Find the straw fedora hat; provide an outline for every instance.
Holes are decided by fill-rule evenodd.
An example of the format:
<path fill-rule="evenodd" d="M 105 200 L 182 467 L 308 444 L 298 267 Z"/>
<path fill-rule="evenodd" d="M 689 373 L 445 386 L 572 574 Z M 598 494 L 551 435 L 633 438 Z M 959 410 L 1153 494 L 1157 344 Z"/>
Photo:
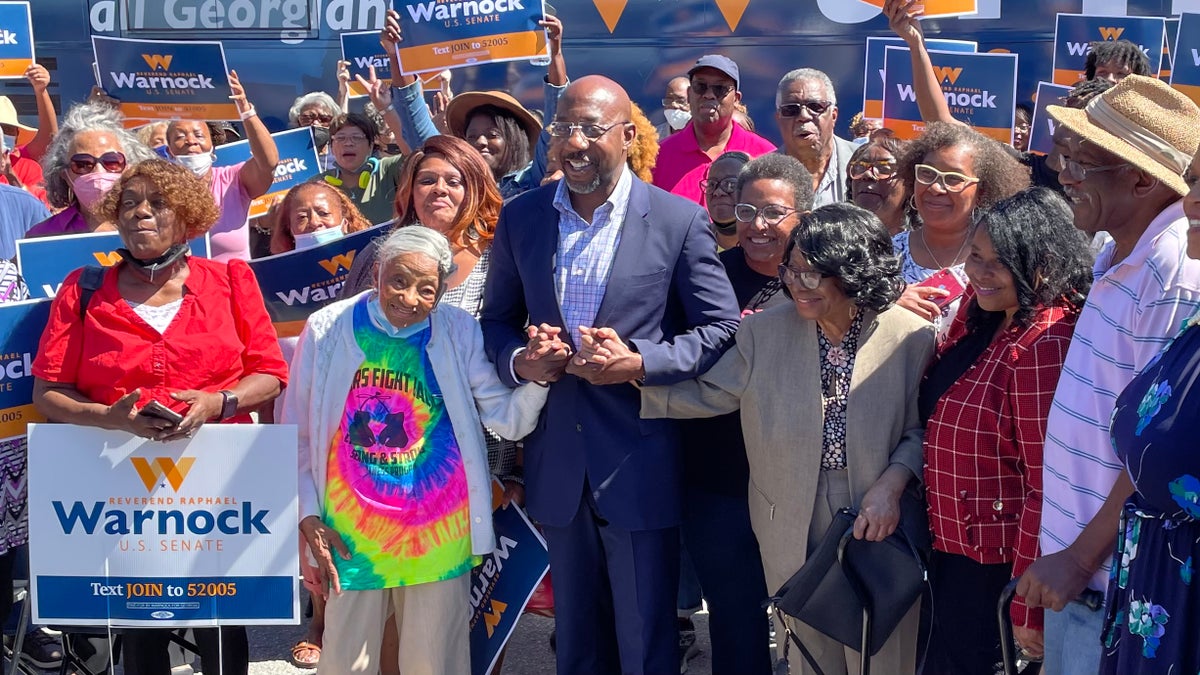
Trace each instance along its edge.
<path fill-rule="evenodd" d="M 1083 110 L 1049 105 L 1047 110 L 1053 118 L 1074 133 L 1153 176 L 1183 196 L 1189 191 L 1182 177 L 1200 145 L 1200 110 L 1188 97 L 1155 78 L 1131 75 L 1091 101 Z"/>
<path fill-rule="evenodd" d="M 11 132 L 17 136 L 17 144 L 20 145 L 30 142 L 37 133 L 37 129 L 20 123 L 14 106 L 10 99 L 6 96 L 0 96 L 0 129 L 4 129 L 5 133 Z"/>
<path fill-rule="evenodd" d="M 528 136 L 531 150 L 536 146 L 542 128 L 536 117 L 520 104 L 513 96 L 501 91 L 473 91 L 461 93 L 453 97 L 446 108 L 446 120 L 452 134 L 461 138 L 465 137 L 466 129 L 471 112 L 482 105 L 490 105 L 511 113 L 517 120 Z"/>

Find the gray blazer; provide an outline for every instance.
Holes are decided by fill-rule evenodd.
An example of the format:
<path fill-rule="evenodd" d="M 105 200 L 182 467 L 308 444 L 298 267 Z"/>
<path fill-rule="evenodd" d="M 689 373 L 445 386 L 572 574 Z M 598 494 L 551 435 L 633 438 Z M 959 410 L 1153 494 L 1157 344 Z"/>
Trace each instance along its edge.
<path fill-rule="evenodd" d="M 669 386 L 642 388 L 642 416 L 646 418 L 698 418 L 740 411 L 750 471 L 749 507 L 752 525 L 759 542 L 769 590 L 778 589 L 805 561 L 823 446 L 823 404 L 816 324 L 800 318 L 791 302 L 745 317 L 737 334 L 736 345 L 702 376 Z M 923 473 L 923 428 L 917 416 L 917 391 L 935 343 L 934 326 L 905 309 L 894 306 L 883 312 L 865 314 L 847 402 L 847 468 L 853 504 L 857 505 L 868 490 L 891 463 L 903 464 L 918 478 Z"/>

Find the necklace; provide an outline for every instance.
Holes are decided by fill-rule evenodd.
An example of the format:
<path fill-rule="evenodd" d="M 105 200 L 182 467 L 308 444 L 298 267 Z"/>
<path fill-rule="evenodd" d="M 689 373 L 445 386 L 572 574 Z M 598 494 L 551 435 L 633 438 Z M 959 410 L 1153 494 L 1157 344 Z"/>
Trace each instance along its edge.
<path fill-rule="evenodd" d="M 947 269 L 951 266 L 957 263 L 966 247 L 969 238 L 964 234 L 964 239 L 953 259 L 950 265 L 942 265 L 928 245 L 922 231 L 920 235 L 920 240 L 925 250 L 937 267 L 937 269 Z"/>

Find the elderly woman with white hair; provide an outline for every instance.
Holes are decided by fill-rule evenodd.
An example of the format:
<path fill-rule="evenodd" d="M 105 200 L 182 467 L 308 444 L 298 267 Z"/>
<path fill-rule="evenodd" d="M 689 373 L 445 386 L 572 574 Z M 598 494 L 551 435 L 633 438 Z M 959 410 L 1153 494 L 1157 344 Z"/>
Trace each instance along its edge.
<path fill-rule="evenodd" d="M 293 128 L 311 127 L 316 148 L 323 161 L 322 169 L 330 169 L 331 161 L 326 153 L 331 137 L 329 129 L 334 118 L 342 114 L 343 110 L 330 95 L 324 92 L 310 92 L 295 99 L 289 110 L 289 122 Z"/>
<path fill-rule="evenodd" d="M 456 307 L 439 304 L 454 263 L 447 239 L 434 230 L 418 225 L 395 230 L 379 245 L 375 288 L 324 308 L 311 316 L 297 346 L 281 421 L 299 426 L 300 528 L 317 563 L 327 604 L 321 673 L 376 673 L 386 619 L 394 608 L 399 639 L 399 666 L 402 673 L 468 673 L 469 570 L 495 546 L 483 424 L 510 438 L 522 438 L 534 429 L 548 389 L 533 383 L 511 390 L 500 381 L 485 354 L 481 330 L 472 315 Z M 530 350 L 565 348 L 562 344 L 540 343 L 535 332 Z"/>

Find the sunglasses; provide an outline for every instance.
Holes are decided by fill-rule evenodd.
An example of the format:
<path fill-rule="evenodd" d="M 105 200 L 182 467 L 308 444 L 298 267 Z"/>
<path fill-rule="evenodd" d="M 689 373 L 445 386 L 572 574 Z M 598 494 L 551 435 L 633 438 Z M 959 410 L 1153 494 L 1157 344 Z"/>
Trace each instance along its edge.
<path fill-rule="evenodd" d="M 126 169 L 126 158 L 123 153 L 115 151 L 109 151 L 98 157 L 85 153 L 76 154 L 70 158 L 69 163 L 71 172 L 77 175 L 85 175 L 93 172 L 98 163 L 103 166 L 104 170 L 111 173 L 118 173 Z"/>
<path fill-rule="evenodd" d="M 690 85 L 691 90 L 698 96 L 704 96 L 707 92 L 711 91 L 716 99 L 723 99 L 726 95 L 735 90 L 735 86 L 729 85 L 715 85 L 702 82 L 693 81 Z"/>
<path fill-rule="evenodd" d="M 857 161 L 851 162 L 848 166 L 848 173 L 851 179 L 855 180 L 859 180 L 865 177 L 872 171 L 876 180 L 886 180 L 895 175 L 897 168 L 897 163 L 893 160 L 882 160 L 873 162 L 865 161 Z"/>
<path fill-rule="evenodd" d="M 832 101 L 814 100 L 812 101 L 804 101 L 796 103 L 790 103 L 779 106 L 778 111 L 780 116 L 786 118 L 793 118 L 801 116 L 801 110 L 806 110 L 811 117 L 819 117 L 835 105 Z"/>
<path fill-rule="evenodd" d="M 802 271 L 796 270 L 784 264 L 778 265 L 778 274 L 780 279 L 785 285 L 792 286 L 798 286 L 807 290 L 816 290 L 820 285 L 822 279 L 833 276 L 816 271 Z"/>
<path fill-rule="evenodd" d="M 321 113 L 319 114 L 307 113 L 303 113 L 297 116 L 297 121 L 300 126 L 308 126 L 317 121 L 323 124 L 327 125 L 331 123 L 333 119 L 333 115 Z"/>
<path fill-rule="evenodd" d="M 960 193 L 973 184 L 979 183 L 980 179 L 976 177 L 970 177 L 958 172 L 944 172 L 926 164 L 916 164 L 914 173 L 916 181 L 924 185 L 930 185 L 940 182 L 941 186 L 948 192 L 955 193 Z"/>

